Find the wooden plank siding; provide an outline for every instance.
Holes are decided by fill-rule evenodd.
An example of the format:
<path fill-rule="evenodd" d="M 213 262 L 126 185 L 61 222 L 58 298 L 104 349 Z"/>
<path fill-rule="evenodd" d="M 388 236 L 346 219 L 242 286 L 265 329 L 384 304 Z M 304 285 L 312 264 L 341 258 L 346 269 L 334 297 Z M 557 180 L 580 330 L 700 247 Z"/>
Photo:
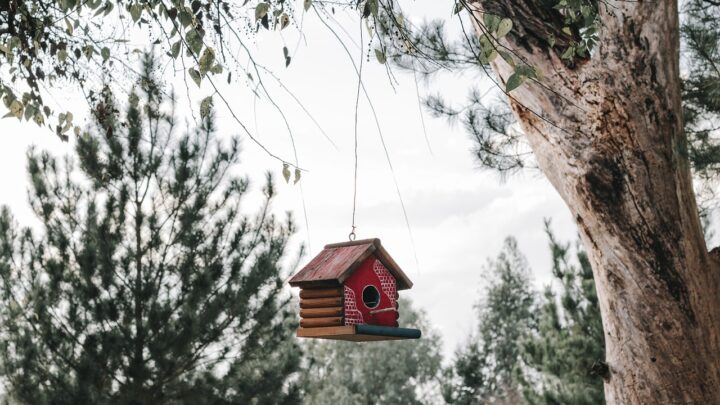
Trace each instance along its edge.
<path fill-rule="evenodd" d="M 344 308 L 340 306 L 335 307 L 313 308 L 306 308 L 300 310 L 300 316 L 303 318 L 318 318 L 327 317 L 342 316 L 344 312 Z"/>
<path fill-rule="evenodd" d="M 311 308 L 321 308 L 343 306 L 343 297 L 327 297 L 325 298 L 301 299 L 300 302 L 300 309 Z"/>
<path fill-rule="evenodd" d="M 323 318 L 307 318 L 301 319 L 300 324 L 301 328 L 313 328 L 322 327 L 341 326 L 343 323 L 343 317 L 325 317 Z"/>
<path fill-rule="evenodd" d="M 329 288 L 307 289 L 300 289 L 300 298 L 303 299 L 321 298 L 334 297 L 339 297 L 343 295 L 343 290 L 341 286 L 336 288 Z"/>

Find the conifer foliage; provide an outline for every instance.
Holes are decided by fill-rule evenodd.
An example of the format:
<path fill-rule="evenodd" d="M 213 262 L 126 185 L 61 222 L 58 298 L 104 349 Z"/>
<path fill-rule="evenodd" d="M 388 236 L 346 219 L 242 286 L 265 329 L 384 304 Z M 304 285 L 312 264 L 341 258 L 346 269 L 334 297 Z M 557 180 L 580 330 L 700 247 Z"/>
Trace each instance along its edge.
<path fill-rule="evenodd" d="M 244 215 L 242 199 L 249 187 L 248 179 L 236 177 L 239 151 L 238 139 L 218 139 L 212 111 L 207 111 L 198 127 L 180 135 L 173 112 L 174 102 L 153 78 L 154 63 L 149 55 L 144 62 L 143 75 L 123 108 L 108 90 L 101 93 L 92 111 L 95 124 L 77 139 L 77 162 L 70 158 L 61 161 L 49 153 L 32 150 L 28 152 L 29 198 L 41 227 L 37 229 L 19 227 L 6 207 L 0 216 L 0 322 L 4 326 L 0 337 L 1 375 L 9 384 L 10 395 L 19 402 L 36 404 L 295 403 L 299 398 L 291 377 L 299 366 L 299 351 L 290 336 L 294 327 L 281 294 L 281 265 L 293 227 L 291 218 L 280 221 L 268 212 L 274 189 L 268 176 L 262 205 L 256 216 Z"/>
<path fill-rule="evenodd" d="M 488 267 L 490 280 L 479 306 L 477 332 L 471 335 L 467 344 L 457 351 L 452 365 L 446 372 L 443 394 L 445 401 L 452 404 L 549 404 L 586 405 L 604 403 L 603 378 L 606 374 L 603 330 L 591 267 L 585 252 L 578 248 L 573 252 L 570 245 L 558 242 L 546 224 L 553 264 L 554 288 L 547 287 L 544 296 L 538 297 L 531 284 L 529 267 L 514 238 L 508 238 L 500 254 Z"/>
<path fill-rule="evenodd" d="M 683 115 L 685 119 L 685 130 L 688 135 L 688 155 L 696 176 L 703 181 L 700 185 L 699 196 L 703 215 L 707 209 L 717 208 L 717 201 L 715 192 L 720 168 L 720 144 L 718 140 L 720 119 L 720 2 L 705 0 L 691 0 L 684 3 L 684 18 L 682 28 L 685 62 L 688 73 L 683 82 Z"/>
<path fill-rule="evenodd" d="M 529 404 L 562 404 L 591 405 L 604 403 L 602 378 L 606 373 L 603 328 L 591 266 L 586 253 L 578 245 L 573 253 L 570 244 L 563 244 L 555 239 L 547 222 L 546 226 L 553 262 L 552 272 L 560 287 L 558 292 L 547 286 L 539 311 L 539 320 L 537 332 L 531 334 L 524 344 L 523 359 L 530 371 L 523 385 L 525 398 Z M 575 260 L 571 259 L 574 252 Z"/>
<path fill-rule="evenodd" d="M 517 373 L 521 363 L 522 341 L 535 329 L 536 321 L 534 311 L 536 300 L 535 294 L 530 284 L 530 268 L 525 258 L 519 250 L 515 238 L 509 237 L 505 241 L 502 251 L 495 260 L 489 261 L 486 271 L 489 282 L 484 292 L 484 296 L 478 306 L 478 326 L 477 333 L 471 335 L 467 345 L 458 351 L 452 368 L 447 371 L 448 376 L 442 392 L 446 402 L 456 404 L 476 404 L 481 403 L 512 404 L 519 403 L 522 399 Z"/>

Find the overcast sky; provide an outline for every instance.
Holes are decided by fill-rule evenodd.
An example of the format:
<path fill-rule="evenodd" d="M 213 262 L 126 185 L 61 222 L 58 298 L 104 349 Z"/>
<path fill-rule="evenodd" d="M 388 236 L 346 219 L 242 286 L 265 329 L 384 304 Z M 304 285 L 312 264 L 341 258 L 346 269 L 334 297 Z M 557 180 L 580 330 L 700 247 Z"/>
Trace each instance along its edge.
<path fill-rule="evenodd" d="M 412 234 L 411 240 L 368 102 L 361 99 L 359 118 L 357 238 L 378 237 L 415 284 L 412 290 L 401 292 L 428 313 L 430 322 L 443 336 L 446 354 L 452 353 L 474 327 L 475 304 L 484 285 L 482 269 L 488 258 L 496 256 L 506 235 L 515 235 L 533 270 L 533 279 L 540 287 L 550 282 L 550 256 L 542 218 L 551 218 L 560 240 L 574 240 L 577 231 L 566 207 L 549 183 L 537 172 L 525 172 L 501 182 L 496 174 L 480 170 L 472 155 L 473 144 L 461 128 L 453 128 L 444 121 L 424 116 L 430 149 L 425 140 L 413 77 L 396 70 L 399 85 L 391 86 L 384 68 L 372 58 L 364 67 L 363 77 L 375 107 L 409 217 Z M 309 228 L 305 224 L 300 186 L 281 182 L 274 207 L 277 212 L 293 211 L 300 229 L 293 243 L 311 246 L 302 263 L 309 261 L 325 244 L 345 241 L 351 229 L 353 182 L 353 128 L 357 77 L 343 49 L 312 13 L 303 20 L 305 37 L 286 70 L 282 55 L 283 43 L 294 49 L 298 38 L 290 33 L 257 36 L 254 46 L 259 61 L 273 70 L 287 88 L 292 90 L 337 146 L 336 150 L 291 98 L 287 97 L 279 87 L 271 85 L 270 90 L 292 126 L 300 165 L 306 170 L 301 181 Z M 72 152 L 73 141 L 63 143 L 47 130 L 10 119 L 0 120 L 0 167 L 4 175 L 0 204 L 9 205 L 21 224 L 33 224 L 26 193 L 25 152 L 31 144 L 61 154 Z M 290 139 L 279 114 L 269 102 L 255 101 L 242 82 L 220 87 L 239 117 L 265 146 L 288 160 L 293 156 Z M 461 102 L 470 86 L 486 86 L 480 76 L 448 74 L 418 89 L 422 95 L 437 93 Z M 281 165 L 244 136 L 243 170 L 259 186 L 264 172 L 273 171 L 282 182 Z M 413 1 L 411 18 L 418 20 L 430 15 L 450 18 L 450 3 L 427 0 Z M 70 92 L 58 92 L 52 101 L 57 109 L 69 106 L 81 112 L 85 104 Z M 216 99 L 221 133 L 242 134 L 235 121 Z M 339 15 L 350 35 L 357 37 L 360 28 L 356 20 Z M 191 82 L 191 98 L 194 102 L 212 93 L 207 85 L 200 90 Z M 168 70 L 167 82 L 184 92 L 182 82 Z M 357 60 L 361 51 L 347 36 L 345 42 Z"/>

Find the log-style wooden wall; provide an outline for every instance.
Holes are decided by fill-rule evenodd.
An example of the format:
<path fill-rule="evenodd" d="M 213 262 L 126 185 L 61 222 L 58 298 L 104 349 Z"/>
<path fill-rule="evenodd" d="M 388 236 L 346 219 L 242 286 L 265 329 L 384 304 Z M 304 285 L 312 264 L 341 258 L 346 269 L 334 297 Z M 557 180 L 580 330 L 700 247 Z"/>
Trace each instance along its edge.
<path fill-rule="evenodd" d="M 305 328 L 339 326 L 343 325 L 343 316 L 344 312 L 343 299 L 343 291 L 342 287 L 337 287 L 333 288 L 301 289 L 300 294 L 300 327 Z"/>

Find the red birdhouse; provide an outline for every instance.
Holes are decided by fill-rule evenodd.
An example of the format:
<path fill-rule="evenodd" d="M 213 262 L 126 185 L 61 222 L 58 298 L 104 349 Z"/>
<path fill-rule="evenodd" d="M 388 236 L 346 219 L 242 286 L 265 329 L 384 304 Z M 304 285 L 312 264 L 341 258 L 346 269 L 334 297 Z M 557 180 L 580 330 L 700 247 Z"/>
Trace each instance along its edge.
<path fill-rule="evenodd" d="M 413 284 L 382 246 L 379 239 L 362 240 L 326 245 L 324 249 L 302 269 L 290 279 L 289 284 L 294 287 L 300 287 L 300 326 L 296 336 L 356 341 L 366 341 L 408 339 L 418 339 L 422 333 L 418 330 L 398 327 L 398 291 L 411 288 Z"/>

